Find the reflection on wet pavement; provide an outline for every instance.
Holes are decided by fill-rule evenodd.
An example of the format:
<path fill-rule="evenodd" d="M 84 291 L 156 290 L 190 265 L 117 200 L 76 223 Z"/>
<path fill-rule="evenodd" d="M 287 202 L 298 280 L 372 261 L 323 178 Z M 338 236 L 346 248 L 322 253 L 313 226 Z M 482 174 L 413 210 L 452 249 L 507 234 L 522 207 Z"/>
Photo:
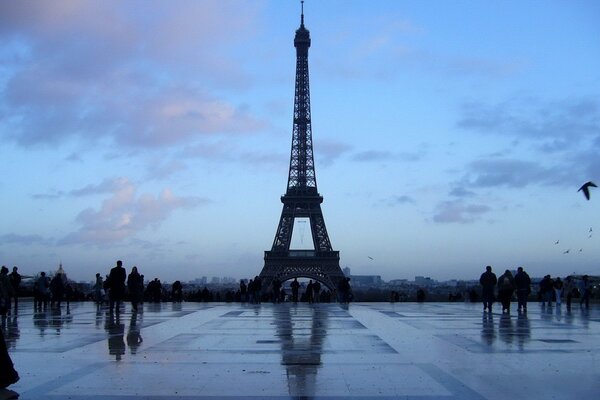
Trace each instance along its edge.
<path fill-rule="evenodd" d="M 336 304 L 295 304 L 146 303 L 138 313 L 132 313 L 128 306 L 113 315 L 91 303 L 72 303 L 67 307 L 33 310 L 33 304 L 22 300 L 18 315 L 10 315 L 1 323 L 9 351 L 22 380 L 10 387 L 28 399 L 123 399 L 152 397 L 166 399 L 184 396 L 191 398 L 373 398 L 488 399 L 516 397 L 588 398 L 600 390 L 595 358 L 600 346 L 600 308 L 595 305 L 590 310 L 543 308 L 531 303 L 528 314 L 482 313 L 479 304 L 457 303 L 361 303 L 343 307 Z"/>

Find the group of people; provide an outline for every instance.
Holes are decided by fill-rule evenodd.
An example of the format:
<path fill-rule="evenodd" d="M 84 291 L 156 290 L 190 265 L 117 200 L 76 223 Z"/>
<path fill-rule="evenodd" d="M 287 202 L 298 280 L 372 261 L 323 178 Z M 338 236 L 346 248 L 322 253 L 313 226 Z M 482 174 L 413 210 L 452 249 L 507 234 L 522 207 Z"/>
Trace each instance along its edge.
<path fill-rule="evenodd" d="M 528 274 L 524 271 L 523 267 L 518 267 L 517 272 L 514 276 L 508 268 L 499 278 L 493 271 L 491 266 L 487 266 L 485 271 L 480 277 L 479 281 L 482 288 L 483 312 L 492 312 L 492 305 L 496 299 L 495 293 L 498 293 L 497 299 L 502 303 L 502 313 L 510 313 L 510 306 L 513 295 L 516 291 L 518 306 L 518 312 L 527 312 L 527 304 L 529 296 L 531 292 L 532 281 Z M 567 309 L 571 308 L 572 299 L 579 291 L 580 299 L 580 305 L 589 308 L 589 301 L 591 288 L 591 284 L 588 275 L 584 275 L 576 287 L 573 277 L 569 276 L 564 281 L 559 277 L 552 279 L 550 275 L 546 275 L 540 282 L 539 287 L 539 294 L 543 306 L 551 306 L 554 299 L 557 306 L 561 307 L 561 299 L 563 295 L 566 297 Z"/>
<path fill-rule="evenodd" d="M 310 279 L 301 296 L 300 291 L 301 285 L 296 277 L 290 284 L 291 296 L 289 298 L 282 281 L 275 277 L 270 284 L 267 291 L 263 294 L 262 285 L 262 280 L 258 275 L 246 283 L 245 279 L 240 280 L 238 294 L 239 292 L 239 301 L 257 304 L 265 299 L 269 299 L 274 303 L 279 303 L 284 302 L 288 299 L 295 303 L 302 301 L 310 303 L 329 302 L 337 296 L 336 291 L 323 290 L 320 281 Z M 348 303 L 351 299 L 350 277 L 342 279 L 338 288 L 341 302 Z"/>
<path fill-rule="evenodd" d="M 121 260 L 117 260 L 115 268 L 114 266 L 111 270 L 104 281 L 100 273 L 96 273 L 96 281 L 94 287 L 95 298 L 98 308 L 103 304 L 105 293 L 108 297 L 109 307 L 109 313 L 120 313 L 121 304 L 125 299 L 127 293 L 133 310 L 136 313 L 140 303 L 143 303 L 144 285 L 144 277 L 139 272 L 136 266 L 132 267 L 131 271 L 128 276 Z"/>

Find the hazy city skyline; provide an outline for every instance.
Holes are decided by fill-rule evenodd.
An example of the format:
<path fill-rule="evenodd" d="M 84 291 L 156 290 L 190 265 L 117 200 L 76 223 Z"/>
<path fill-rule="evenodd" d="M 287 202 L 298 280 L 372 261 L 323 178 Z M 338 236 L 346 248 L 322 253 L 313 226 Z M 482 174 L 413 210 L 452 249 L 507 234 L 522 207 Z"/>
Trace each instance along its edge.
<path fill-rule="evenodd" d="M 128 271 L 134 264 L 147 276 L 171 281 L 216 276 L 250 277 L 261 272 L 264 250 L 270 250 L 281 211 L 280 197 L 286 190 L 291 135 L 295 65 L 294 33 L 300 22 L 300 1 L 64 1 L 0 2 L 0 208 L 0 265 L 17 265 L 24 274 L 55 269 L 61 261 L 71 279 L 87 280 L 122 259 Z M 599 272 L 600 245 L 600 190 L 592 190 L 589 202 L 576 190 L 586 181 L 600 182 L 600 3 L 593 1 L 501 2 L 383 1 L 306 1 L 305 24 L 313 39 L 309 54 L 312 119 L 317 183 L 324 200 L 322 207 L 333 249 L 340 251 L 340 264 L 358 275 L 381 275 L 384 280 L 429 276 L 437 280 L 475 278 L 488 263 L 498 271 L 522 265 L 533 276 Z"/>

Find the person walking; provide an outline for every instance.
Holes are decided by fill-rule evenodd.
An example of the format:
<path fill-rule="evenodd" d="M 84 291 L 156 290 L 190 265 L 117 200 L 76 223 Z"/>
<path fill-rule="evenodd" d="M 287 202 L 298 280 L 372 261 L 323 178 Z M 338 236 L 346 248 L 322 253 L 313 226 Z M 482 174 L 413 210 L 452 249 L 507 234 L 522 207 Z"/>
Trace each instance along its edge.
<path fill-rule="evenodd" d="M 141 300 L 143 293 L 143 282 L 141 277 L 136 266 L 134 266 L 131 271 L 127 279 L 127 286 L 129 293 L 130 300 L 132 307 L 133 312 L 138 312 L 138 305 Z"/>
<path fill-rule="evenodd" d="M 517 272 L 514 278 L 514 282 L 517 294 L 518 306 L 518 312 L 527 313 L 527 302 L 529 295 L 531 291 L 531 280 L 528 274 L 524 271 L 523 267 L 518 267 Z"/>
<path fill-rule="evenodd" d="M 491 314 L 494 300 L 494 291 L 497 283 L 497 279 L 496 275 L 492 271 L 492 267 L 488 265 L 485 272 L 481 275 L 479 281 L 482 288 L 482 298 L 484 307 L 483 311 L 486 312 L 486 308 Z"/>
<path fill-rule="evenodd" d="M 498 282 L 498 290 L 499 296 L 502 306 L 502 312 L 509 314 L 510 312 L 510 305 L 514 289 L 514 279 L 512 273 L 507 269 L 504 274 L 499 277 Z"/>
<path fill-rule="evenodd" d="M 120 314 L 120 305 L 123 299 L 125 292 L 125 283 L 127 276 L 125 269 L 122 266 L 122 262 L 123 261 L 119 260 L 116 262 L 116 266 L 111 269 L 107 281 L 108 281 L 107 285 L 109 289 L 109 305 L 111 315 L 115 310 L 116 305 L 116 312 Z"/>

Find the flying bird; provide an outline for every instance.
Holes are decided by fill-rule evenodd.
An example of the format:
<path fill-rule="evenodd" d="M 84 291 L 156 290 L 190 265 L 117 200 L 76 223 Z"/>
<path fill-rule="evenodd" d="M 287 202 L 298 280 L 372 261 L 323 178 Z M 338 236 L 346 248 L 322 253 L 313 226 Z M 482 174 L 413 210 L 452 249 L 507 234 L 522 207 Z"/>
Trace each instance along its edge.
<path fill-rule="evenodd" d="M 582 191 L 587 200 L 591 199 L 590 198 L 590 187 L 597 187 L 597 185 L 590 181 L 588 181 L 579 188 L 578 191 Z"/>
<path fill-rule="evenodd" d="M 568 249 L 564 251 L 563 254 L 568 254 L 570 251 L 570 249 Z"/>
<path fill-rule="evenodd" d="M 370 256 L 367 257 L 371 260 L 375 260 Z"/>
<path fill-rule="evenodd" d="M 558 239 L 555 243 L 555 245 L 559 244 L 559 240 Z"/>

